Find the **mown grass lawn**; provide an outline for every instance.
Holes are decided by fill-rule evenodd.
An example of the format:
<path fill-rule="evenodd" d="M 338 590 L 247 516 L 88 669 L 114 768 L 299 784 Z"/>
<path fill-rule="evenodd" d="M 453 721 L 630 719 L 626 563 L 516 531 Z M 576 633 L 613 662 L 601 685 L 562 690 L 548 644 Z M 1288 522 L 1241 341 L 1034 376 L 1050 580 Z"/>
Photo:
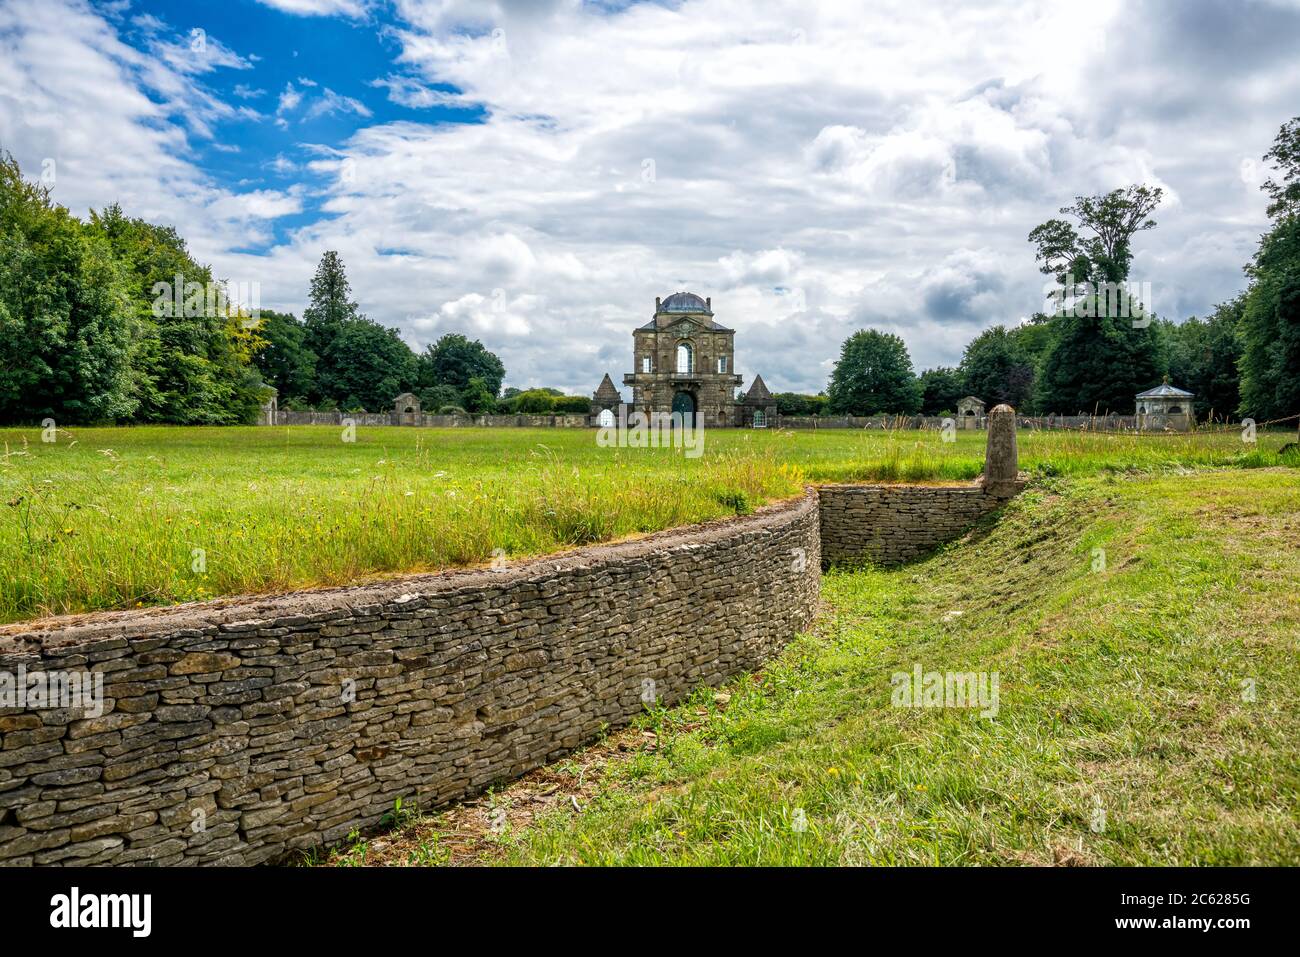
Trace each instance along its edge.
<path fill-rule="evenodd" d="M 0 431 L 0 621 L 354 582 L 378 575 L 486 563 L 497 557 L 535 555 L 748 511 L 761 503 L 797 494 L 804 481 L 948 481 L 973 479 L 982 467 L 984 434 L 959 431 L 956 442 L 944 444 L 938 432 L 822 431 L 817 433 L 712 430 L 698 459 L 670 449 L 614 449 L 597 447 L 595 430 L 360 428 L 354 442 L 343 442 L 343 429 L 323 427 L 71 429 L 47 444 L 38 429 Z M 1047 475 L 1095 474 L 1104 470 L 1166 471 L 1208 466 L 1245 467 L 1276 465 L 1286 434 L 1261 434 L 1255 447 L 1233 433 L 1187 436 L 1021 433 L 1023 466 Z"/>
<path fill-rule="evenodd" d="M 929 559 L 901 569 L 834 571 L 824 577 L 825 613 L 818 625 L 760 674 L 700 692 L 684 706 L 645 715 L 638 727 L 465 807 L 419 820 L 376 841 L 358 841 L 326 858 L 336 863 L 681 864 L 1207 864 L 1300 864 L 1300 470 L 1276 469 L 1151 476 L 1109 475 L 1040 481 L 1007 508 L 1001 519 Z M 901 708 L 891 704 L 891 674 L 925 670 L 999 673 L 999 711 L 993 719 L 959 708 Z"/>

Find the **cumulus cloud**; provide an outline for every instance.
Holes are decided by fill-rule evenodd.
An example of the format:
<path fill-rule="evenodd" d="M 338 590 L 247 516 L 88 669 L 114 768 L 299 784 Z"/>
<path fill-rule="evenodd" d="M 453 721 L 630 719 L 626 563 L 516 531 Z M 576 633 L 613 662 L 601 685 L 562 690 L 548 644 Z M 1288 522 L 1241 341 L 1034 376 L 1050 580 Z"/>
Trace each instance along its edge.
<path fill-rule="evenodd" d="M 592 4 L 569 0 L 395 0 L 396 24 L 382 28 L 401 48 L 391 68 L 361 79 L 406 107 L 478 106 L 475 123 L 376 121 L 361 101 L 291 83 L 279 120 L 320 110 L 364 121 L 345 141 L 317 145 L 301 174 L 322 182 L 323 218 L 297 228 L 288 241 L 255 256 L 230 243 L 216 250 L 220 273 L 260 278 L 265 306 L 300 309 L 314 265 L 324 249 L 338 249 L 366 313 L 401 330 L 415 347 L 455 328 L 479 336 L 504 358 L 513 384 L 549 384 L 589 393 L 604 373 L 631 369 L 631 328 L 649 318 L 655 296 L 686 288 L 712 297 L 718 320 L 736 329 L 738 372 L 761 372 L 772 389 L 820 390 L 845 336 L 868 324 L 905 338 L 918 368 L 956 362 L 967 339 L 991 324 L 1017 322 L 1040 307 L 1042 282 L 1025 235 L 1075 196 L 1142 181 L 1167 189 L 1157 228 L 1140 236 L 1133 276 L 1157 287 L 1156 308 L 1177 319 L 1204 310 L 1242 287 L 1241 268 L 1266 221 L 1255 164 L 1300 99 L 1300 10 L 1293 4 L 1249 2 L 1228 14 L 1206 1 L 1093 2 L 1085 25 L 1069 0 L 964 4 L 693 0 L 670 4 Z M 163 63 L 154 78 L 137 66 L 136 87 L 107 110 L 121 136 L 142 137 L 168 108 L 140 91 L 152 82 L 208 112 L 207 127 L 230 115 L 194 92 L 196 75 Z M 227 218 L 284 215 L 303 195 L 288 192 L 218 205 Z M 368 17 L 363 3 L 267 0 L 288 12 Z M 160 140 L 140 156 L 196 183 L 202 179 Z M 120 193 L 133 172 L 96 169 L 92 202 Z M 24 118 L 20 137 L 38 158 L 54 127 Z M 0 125 L 35 114 L 4 104 L 5 81 L 16 70 L 0 57 Z M 74 120 L 58 137 L 90 136 L 90 125 Z M 112 27 L 102 25 L 95 43 L 113 43 Z"/>
<path fill-rule="evenodd" d="M 245 114 L 216 98 L 197 77 L 220 68 L 242 69 L 240 57 L 209 34 L 195 62 L 179 62 L 174 40 L 149 41 L 146 52 L 122 41 L 113 25 L 85 3 L 13 0 L 0 6 L 0 147 L 11 151 L 29 177 L 48 169 L 53 173 L 53 198 L 82 215 L 119 201 L 128 213 L 177 226 L 200 261 L 218 261 L 227 251 L 271 239 L 270 220 L 298 208 L 297 198 L 269 191 L 241 194 L 216 185 L 191 163 L 191 145 L 212 140 L 215 126 Z"/>
<path fill-rule="evenodd" d="M 371 4 L 366 0 L 257 0 L 263 5 L 286 13 L 301 16 L 341 16 L 351 18 L 360 18 L 365 16 Z"/>

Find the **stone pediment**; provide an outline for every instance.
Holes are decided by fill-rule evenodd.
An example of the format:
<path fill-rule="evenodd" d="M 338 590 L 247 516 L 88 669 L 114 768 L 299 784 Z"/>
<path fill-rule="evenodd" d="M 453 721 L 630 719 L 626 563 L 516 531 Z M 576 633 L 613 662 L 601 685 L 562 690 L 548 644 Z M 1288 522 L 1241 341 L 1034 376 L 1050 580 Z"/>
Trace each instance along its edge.
<path fill-rule="evenodd" d="M 666 331 L 670 332 L 676 335 L 683 336 L 693 334 L 704 329 L 704 325 L 700 320 L 690 317 L 684 317 L 676 320 L 666 327 Z"/>

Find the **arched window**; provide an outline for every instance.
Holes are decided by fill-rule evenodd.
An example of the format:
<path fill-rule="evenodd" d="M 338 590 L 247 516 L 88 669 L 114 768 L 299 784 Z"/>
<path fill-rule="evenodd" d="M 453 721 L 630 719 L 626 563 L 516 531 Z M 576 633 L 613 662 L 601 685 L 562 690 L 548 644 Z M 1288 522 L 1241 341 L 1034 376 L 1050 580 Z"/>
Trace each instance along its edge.
<path fill-rule="evenodd" d="M 690 343 L 682 342 L 677 346 L 676 361 L 676 372 L 680 374 L 689 374 L 693 372 L 693 351 Z"/>
<path fill-rule="evenodd" d="M 764 409 L 755 409 L 753 417 L 753 428 L 766 428 L 766 414 Z"/>
<path fill-rule="evenodd" d="M 598 420 L 600 427 L 612 427 L 614 424 L 614 413 L 608 408 L 603 410 L 599 413 Z"/>
<path fill-rule="evenodd" d="M 1178 405 L 1173 405 L 1168 408 L 1168 414 L 1181 414 L 1183 409 Z"/>

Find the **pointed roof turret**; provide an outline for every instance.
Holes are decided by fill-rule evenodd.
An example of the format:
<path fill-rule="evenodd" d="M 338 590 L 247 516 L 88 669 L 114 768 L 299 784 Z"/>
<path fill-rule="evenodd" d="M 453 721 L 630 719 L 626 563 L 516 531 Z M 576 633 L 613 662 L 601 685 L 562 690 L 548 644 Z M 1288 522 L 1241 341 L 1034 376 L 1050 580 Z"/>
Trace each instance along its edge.
<path fill-rule="evenodd" d="M 772 396 L 762 379 L 761 374 L 756 374 L 754 381 L 746 395 L 744 400 L 746 404 L 759 405 L 766 405 L 771 403 Z"/>
<path fill-rule="evenodd" d="M 608 373 L 606 373 L 600 383 L 593 396 L 597 403 L 601 403 L 618 404 L 622 399 L 621 395 L 617 389 Z"/>

